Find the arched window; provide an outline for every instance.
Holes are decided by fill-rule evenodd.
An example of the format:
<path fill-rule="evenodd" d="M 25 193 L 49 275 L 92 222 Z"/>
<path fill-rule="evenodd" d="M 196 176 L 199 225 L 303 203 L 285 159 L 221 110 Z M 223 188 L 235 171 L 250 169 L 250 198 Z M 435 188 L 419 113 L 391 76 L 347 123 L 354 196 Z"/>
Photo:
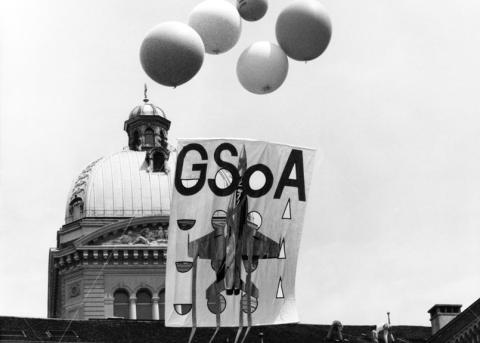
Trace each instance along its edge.
<path fill-rule="evenodd" d="M 153 172 L 160 172 L 164 171 L 164 162 L 165 160 L 163 154 L 160 152 L 155 152 L 153 156 Z"/>
<path fill-rule="evenodd" d="M 152 296 L 151 292 L 147 289 L 140 289 L 137 293 L 136 297 L 137 297 L 136 303 L 137 309 L 137 319 L 144 320 L 149 320 L 153 319 L 152 312 Z"/>
<path fill-rule="evenodd" d="M 154 145 L 154 133 L 152 129 L 151 128 L 147 128 L 145 131 L 145 145 L 151 147 L 155 146 Z"/>
<path fill-rule="evenodd" d="M 158 305 L 159 307 L 159 318 L 160 320 L 164 320 L 165 304 L 165 291 L 163 288 L 159 293 L 158 295 L 159 299 Z"/>
<path fill-rule="evenodd" d="M 120 289 L 114 292 L 114 316 L 117 317 L 121 317 L 127 319 L 129 318 L 129 295 L 127 291 L 123 289 Z"/>

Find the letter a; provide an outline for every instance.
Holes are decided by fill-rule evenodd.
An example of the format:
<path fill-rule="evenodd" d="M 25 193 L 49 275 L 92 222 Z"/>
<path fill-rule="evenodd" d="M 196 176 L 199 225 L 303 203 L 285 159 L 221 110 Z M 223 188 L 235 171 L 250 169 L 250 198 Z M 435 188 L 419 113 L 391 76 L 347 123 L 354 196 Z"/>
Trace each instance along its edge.
<path fill-rule="evenodd" d="M 303 166 L 303 155 L 302 150 L 292 149 L 283 171 L 281 177 L 274 195 L 274 199 L 280 199 L 282 195 L 283 190 L 285 186 L 294 187 L 298 188 L 298 197 L 299 201 L 306 201 L 305 192 L 304 167 Z M 292 172 L 295 166 L 295 178 L 289 179 Z"/>

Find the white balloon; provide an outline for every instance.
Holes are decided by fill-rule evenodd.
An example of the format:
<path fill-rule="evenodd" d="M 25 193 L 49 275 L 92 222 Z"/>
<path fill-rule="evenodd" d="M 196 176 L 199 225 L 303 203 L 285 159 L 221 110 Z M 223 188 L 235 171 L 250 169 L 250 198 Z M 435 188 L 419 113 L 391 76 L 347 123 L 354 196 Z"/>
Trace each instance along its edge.
<path fill-rule="evenodd" d="M 218 54 L 223 53 L 229 50 L 236 44 L 239 39 L 241 31 L 241 19 L 236 7 L 224 0 L 205 0 L 194 8 L 190 14 L 189 19 L 189 25 L 196 30 L 201 37 L 205 46 L 205 51 L 210 54 Z"/>
<path fill-rule="evenodd" d="M 288 58 L 281 48 L 274 44 L 266 41 L 260 41 L 253 44 L 243 51 L 237 62 L 237 75 L 240 82 L 245 89 L 256 94 L 265 94 L 273 92 L 280 87 L 286 78 L 288 71 Z"/>

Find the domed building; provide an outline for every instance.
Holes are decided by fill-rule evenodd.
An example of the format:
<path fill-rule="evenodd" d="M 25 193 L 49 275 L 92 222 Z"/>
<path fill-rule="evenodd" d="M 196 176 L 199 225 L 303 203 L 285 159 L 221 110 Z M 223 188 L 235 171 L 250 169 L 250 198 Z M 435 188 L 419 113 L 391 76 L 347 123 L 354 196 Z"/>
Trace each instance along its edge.
<path fill-rule="evenodd" d="M 164 311 L 165 264 L 172 183 L 169 171 L 172 167 L 167 137 L 170 122 L 160 108 L 150 103 L 145 94 L 144 102 L 132 110 L 123 127 L 128 135 L 128 148 L 90 163 L 75 180 L 66 204 L 65 223 L 57 233 L 57 247 L 50 250 L 49 257 L 48 317 L 82 319 L 120 317 L 131 319 L 162 319 Z"/>

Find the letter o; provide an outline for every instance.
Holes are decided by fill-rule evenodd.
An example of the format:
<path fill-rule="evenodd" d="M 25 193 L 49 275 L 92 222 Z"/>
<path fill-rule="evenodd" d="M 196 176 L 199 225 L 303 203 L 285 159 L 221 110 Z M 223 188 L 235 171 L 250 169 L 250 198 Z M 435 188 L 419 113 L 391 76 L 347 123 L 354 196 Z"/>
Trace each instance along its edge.
<path fill-rule="evenodd" d="M 257 164 L 248 168 L 245 173 L 243 177 L 244 179 L 244 183 L 243 187 L 247 195 L 253 198 L 257 198 L 262 196 L 266 194 L 271 188 L 273 184 L 273 174 L 267 166 L 263 164 Z M 265 177 L 265 184 L 260 189 L 256 190 L 252 189 L 249 182 L 252 174 L 257 171 L 263 173 Z"/>

